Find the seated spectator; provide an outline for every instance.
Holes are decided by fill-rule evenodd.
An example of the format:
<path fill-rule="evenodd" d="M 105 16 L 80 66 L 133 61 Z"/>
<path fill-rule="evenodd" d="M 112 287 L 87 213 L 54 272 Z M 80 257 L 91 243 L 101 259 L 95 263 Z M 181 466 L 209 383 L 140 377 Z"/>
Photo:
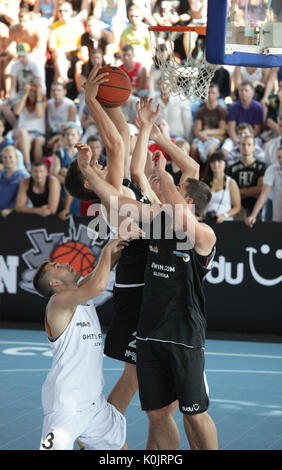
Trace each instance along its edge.
<path fill-rule="evenodd" d="M 279 85 L 278 94 L 272 94 L 268 99 L 268 103 L 266 119 L 266 130 L 262 134 L 262 138 L 264 142 L 267 142 L 273 138 L 278 136 L 280 133 L 278 122 L 279 115 L 282 111 L 282 80 L 280 80 Z"/>
<path fill-rule="evenodd" d="M 6 146 L 2 152 L 3 169 L 0 173 L 0 213 L 2 217 L 6 217 L 14 210 L 15 206 L 18 189 L 20 184 L 21 180 L 29 176 L 29 173 L 17 168 L 18 162 L 17 155 L 15 147 L 11 146 Z"/>
<path fill-rule="evenodd" d="M 230 97 L 231 95 L 231 83 L 230 74 L 228 70 L 224 67 L 222 66 L 218 66 L 213 77 L 212 81 L 218 85 L 220 94 L 220 100 L 225 100 L 225 98 Z M 221 101 L 220 102 L 221 105 Z"/>
<path fill-rule="evenodd" d="M 218 104 L 219 91 L 218 85 L 212 83 L 209 89 L 207 102 L 202 106 L 200 107 L 195 116 L 195 120 L 194 133 L 195 137 L 192 142 L 191 151 L 191 155 L 195 160 L 205 164 L 207 160 L 221 145 L 224 140 L 226 129 L 227 114 L 225 109 Z"/>
<path fill-rule="evenodd" d="M 28 83 L 21 98 L 14 104 L 14 112 L 18 119 L 16 127 L 13 134 L 17 148 L 23 153 L 25 165 L 28 169 L 30 168 L 31 156 L 31 151 L 32 153 L 33 161 L 38 161 L 42 159 L 43 155 L 43 147 L 45 143 L 46 125 L 45 117 L 46 111 L 46 105 L 45 96 L 43 98 L 41 86 L 35 83 Z"/>
<path fill-rule="evenodd" d="M 133 5 L 128 9 L 128 17 L 130 24 L 121 32 L 119 47 L 121 51 L 124 45 L 131 45 L 134 50 L 134 56 L 139 59 L 137 60 L 144 65 L 149 74 L 152 64 L 152 60 L 150 43 L 150 39 L 148 30 L 148 26 L 143 22 L 144 16 L 142 10 L 137 7 Z"/>
<path fill-rule="evenodd" d="M 267 166 L 272 165 L 270 164 L 276 163 L 276 159 L 277 151 L 281 144 L 282 140 L 282 110 L 278 116 L 277 123 L 279 134 L 278 136 L 270 140 L 266 143 L 264 148 L 265 156 L 265 162 Z"/>
<path fill-rule="evenodd" d="M 105 29 L 113 34 L 114 40 L 114 50 L 117 51 L 118 50 L 121 32 L 123 31 L 126 26 L 128 22 L 126 12 L 126 0 L 88 0 L 88 3 L 92 1 L 93 5 L 93 14 L 95 18 L 106 24 Z"/>
<path fill-rule="evenodd" d="M 157 122 L 156 124 L 159 129 L 161 134 L 165 137 L 169 139 L 173 142 L 175 142 L 175 138 L 171 137 L 170 128 L 166 120 L 162 118 L 160 118 Z M 150 159 L 152 160 L 152 156 L 154 152 L 158 150 L 162 152 L 166 159 L 170 162 L 171 160 L 170 156 L 165 152 L 157 142 L 153 141 L 154 142 L 149 143 L 148 150 L 150 155 Z"/>
<path fill-rule="evenodd" d="M 92 160 L 94 160 L 100 168 L 101 169 L 107 166 L 107 158 L 105 154 L 104 153 L 104 148 L 99 137 L 94 135 L 91 135 L 87 140 L 87 146 L 88 144 L 91 149 L 92 153 Z"/>
<path fill-rule="evenodd" d="M 191 21 L 192 17 L 192 8 L 196 14 L 193 3 L 186 0 L 181 0 L 177 2 L 169 1 L 157 0 L 154 4 L 152 11 L 153 17 L 157 23 L 157 25 L 164 26 L 182 26 L 186 25 Z M 174 51 L 178 58 L 180 62 L 186 58 L 185 46 L 184 35 L 183 33 L 174 33 Z M 164 41 L 168 38 L 165 32 L 163 36 Z M 193 38 L 193 42 L 195 43 L 195 38 Z M 191 49 L 193 49 L 193 43 Z"/>
<path fill-rule="evenodd" d="M 155 110 L 159 103 L 160 108 L 160 112 L 159 116 L 165 120 L 168 124 L 170 129 L 171 137 L 176 138 L 183 138 L 190 142 L 192 137 L 193 124 L 192 119 L 191 108 L 189 102 L 183 97 L 177 96 L 173 96 L 170 92 L 162 89 L 160 95 L 153 98 L 153 106 Z"/>
<path fill-rule="evenodd" d="M 242 82 L 247 81 L 251 82 L 254 88 L 254 100 L 261 101 L 264 96 L 265 88 L 270 75 L 271 69 L 267 68 L 258 68 L 252 67 L 236 66 L 233 74 L 235 91 L 237 90 Z"/>
<path fill-rule="evenodd" d="M 89 75 L 94 65 L 104 66 L 105 64 L 103 53 L 101 49 L 93 49 L 89 57 L 88 53 L 85 48 L 81 50 L 80 56 L 80 60 L 77 61 L 75 65 L 75 83 L 78 94 L 79 106 L 79 118 L 82 118 L 83 109 L 85 105 L 84 86 Z"/>
<path fill-rule="evenodd" d="M 211 190 L 212 197 L 206 210 L 204 219 L 208 223 L 221 223 L 225 221 L 232 221 L 234 216 L 241 210 L 241 198 L 239 188 L 235 180 L 229 176 L 227 176 L 225 172 L 226 168 L 226 161 L 223 154 L 219 151 L 215 151 L 211 156 L 208 163 L 208 170 L 207 175 L 203 181 L 208 184 Z"/>
<path fill-rule="evenodd" d="M 66 85 L 73 78 L 72 74 L 75 63 L 77 59 L 77 55 L 80 45 L 80 40 L 82 35 L 85 31 L 84 27 L 81 21 L 75 17 L 73 17 L 73 11 L 72 2 L 66 1 L 61 3 L 58 9 L 59 20 L 52 24 L 51 30 L 48 42 L 48 48 L 51 53 L 54 66 L 55 81 L 60 81 Z M 72 65 L 72 70 L 70 70 Z"/>
<path fill-rule="evenodd" d="M 36 60 L 40 65 L 44 67 L 46 60 L 47 43 L 47 39 L 48 29 L 46 24 L 39 23 L 37 15 L 32 12 L 29 12 L 26 8 L 21 8 L 18 15 L 18 23 L 14 24 L 9 27 L 9 40 L 12 46 L 16 45 L 16 46 L 20 43 L 25 43 L 29 45 L 29 47 L 32 59 Z M 14 53 L 14 58 L 16 55 Z"/>
<path fill-rule="evenodd" d="M 182 171 L 180 169 L 172 159 L 170 163 L 169 161 L 166 166 L 166 171 L 170 173 L 172 175 L 174 182 L 175 185 L 178 186 L 180 179 L 182 175 Z M 175 145 L 184 151 L 189 157 L 190 153 L 190 146 L 189 142 L 184 139 L 178 139 L 174 141 Z"/>
<path fill-rule="evenodd" d="M 90 57 L 93 50 L 98 49 L 102 51 L 102 55 L 106 58 L 107 63 L 111 63 L 114 58 L 114 38 L 113 33 L 109 30 L 105 29 L 106 24 L 101 21 L 97 20 L 94 16 L 89 16 L 86 22 L 86 30 L 81 37 L 80 50 L 83 56 L 88 55 L 88 61 Z"/>
<path fill-rule="evenodd" d="M 0 116 L 0 154 L 4 148 L 9 145 L 13 145 L 14 144 L 14 140 L 13 139 L 6 136 L 7 137 L 4 137 L 5 131 L 6 122 L 4 118 Z"/>
<path fill-rule="evenodd" d="M 34 10 L 33 8 L 34 13 L 39 14 L 47 21 L 48 26 L 52 26 L 51 25 L 56 19 L 58 14 L 59 0 L 35 0 L 34 5 Z"/>
<path fill-rule="evenodd" d="M 227 165 L 229 166 L 238 161 L 242 158 L 241 157 L 240 145 L 237 145 L 228 153 L 222 149 L 221 150 L 225 157 L 227 156 Z M 236 133 L 240 142 L 242 137 L 247 135 L 254 136 L 254 130 L 251 124 L 245 123 L 241 123 L 237 126 L 236 131 Z M 255 143 L 255 148 L 254 157 L 259 161 L 263 161 L 264 163 L 265 159 L 264 150 L 259 146 Z"/>
<path fill-rule="evenodd" d="M 277 163 L 272 163 L 266 170 L 263 179 L 263 183 L 261 192 L 256 202 L 250 215 L 245 221 L 248 226 L 252 228 L 256 220 L 257 216 L 265 204 L 271 192 L 271 196 L 273 208 L 272 222 L 282 222 L 282 146 L 280 145 L 277 152 Z"/>
<path fill-rule="evenodd" d="M 227 175 L 231 176 L 238 184 L 240 191 L 242 208 L 240 212 L 235 216 L 235 220 L 241 221 L 250 215 L 262 188 L 262 184 L 266 166 L 265 163 L 257 161 L 254 156 L 255 146 L 255 140 L 253 136 L 245 136 L 241 138 L 240 144 L 241 160 L 227 168 Z"/>
<path fill-rule="evenodd" d="M 30 47 L 27 43 L 21 42 L 17 44 L 17 54 L 18 58 L 12 64 L 10 69 L 9 74 L 11 78 L 11 83 L 10 90 L 7 90 L 7 97 L 18 99 L 23 93 L 25 87 L 27 83 L 33 82 L 37 83 L 41 85 L 43 94 L 46 94 L 45 71 L 43 66 L 38 61 L 31 57 L 30 52 Z"/>
<path fill-rule="evenodd" d="M 61 189 L 58 180 L 53 176 L 49 176 L 46 165 L 43 161 L 37 161 L 32 164 L 31 172 L 31 176 L 22 180 L 20 184 L 17 196 L 15 210 L 19 213 L 35 214 L 44 217 L 54 214 L 62 210 L 62 205 L 60 208 L 60 197 Z M 27 206 L 27 202 L 31 202 L 32 207 Z"/>
<path fill-rule="evenodd" d="M 1 99 L 5 98 L 6 94 L 6 83 L 7 79 L 6 72 L 7 68 L 14 56 L 13 50 L 9 44 L 9 27 L 1 21 L 0 23 L 0 97 Z"/>
<path fill-rule="evenodd" d="M 54 82 L 51 87 L 51 98 L 47 102 L 47 146 L 51 148 L 53 144 L 53 140 L 56 140 L 58 135 L 62 134 L 65 126 L 67 122 L 78 122 L 76 107 L 74 103 L 71 99 L 66 97 L 66 91 L 65 87 L 62 83 L 58 82 Z"/>
<path fill-rule="evenodd" d="M 148 93 L 147 74 L 146 68 L 139 62 L 134 61 L 134 50 L 132 45 L 128 44 L 123 46 L 121 50 L 121 55 L 122 63 L 119 67 L 127 74 L 130 80 L 131 84 L 131 88 L 132 94 L 139 96 L 144 95 Z"/>
<path fill-rule="evenodd" d="M 131 93 L 128 98 L 126 102 L 120 107 L 124 115 L 127 122 L 131 124 L 134 124 L 137 114 L 136 104 L 139 102 L 139 98 Z"/>
<path fill-rule="evenodd" d="M 50 170 L 50 174 L 56 177 L 59 181 L 61 185 L 61 197 L 64 203 L 64 209 L 59 213 L 60 217 L 64 220 L 68 218 L 70 213 L 75 215 L 79 215 L 79 202 L 71 197 L 66 191 L 64 186 L 67 170 L 71 162 L 77 158 L 78 154 L 75 145 L 79 142 L 81 133 L 79 127 L 74 123 L 68 123 L 64 130 L 64 134 L 65 146 L 55 152 L 52 162 Z"/>
<path fill-rule="evenodd" d="M 238 145 L 238 137 L 236 134 L 236 129 L 237 125 L 243 122 L 251 124 L 254 129 L 254 136 L 257 140 L 258 145 L 261 139 L 257 139 L 261 132 L 264 121 L 264 114 L 262 105 L 260 103 L 253 99 L 254 93 L 254 89 L 251 82 L 242 82 L 239 88 L 239 100 L 230 105 L 227 121 L 229 138 L 226 139 L 222 147 L 223 150 L 230 152 L 234 146 Z"/>

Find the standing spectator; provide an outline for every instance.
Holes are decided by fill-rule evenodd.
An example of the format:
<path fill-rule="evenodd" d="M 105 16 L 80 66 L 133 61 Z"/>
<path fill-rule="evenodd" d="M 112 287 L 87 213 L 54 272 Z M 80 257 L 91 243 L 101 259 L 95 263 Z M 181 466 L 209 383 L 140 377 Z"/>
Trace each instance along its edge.
<path fill-rule="evenodd" d="M 26 84 L 31 82 L 35 82 L 41 85 L 43 94 L 46 94 L 45 72 L 44 68 L 38 61 L 31 57 L 30 52 L 30 46 L 26 43 L 22 42 L 22 43 L 17 44 L 17 54 L 18 58 L 11 66 L 9 74 L 11 77 L 11 85 L 10 90 L 7 91 L 7 96 L 13 98 L 18 98 L 23 92 Z"/>
<path fill-rule="evenodd" d="M 208 223 L 221 223 L 225 221 L 232 221 L 234 216 L 241 210 L 241 200 L 239 188 L 235 180 L 225 174 L 226 166 L 226 161 L 223 154 L 219 151 L 212 153 L 208 163 L 208 170 L 207 175 L 204 181 L 210 188 L 212 195 L 212 197 L 207 207 L 205 214 L 205 221 Z"/>
<path fill-rule="evenodd" d="M 131 84 L 131 90 L 133 94 L 139 96 L 144 95 L 148 87 L 147 82 L 147 72 L 145 67 L 141 63 L 134 60 L 134 51 L 133 46 L 128 44 L 122 47 L 121 51 L 122 63 L 119 67 L 127 74 L 130 80 Z"/>
<path fill-rule="evenodd" d="M 58 9 L 59 20 L 52 24 L 52 26 L 48 42 L 48 47 L 52 55 L 54 65 L 55 81 L 60 81 L 65 84 L 69 83 L 72 74 L 72 70 L 77 59 L 77 55 L 80 45 L 80 40 L 82 35 L 85 31 L 83 24 L 79 19 L 72 17 L 73 13 L 73 8 L 71 2 L 66 1 L 66 2 L 61 3 Z"/>
<path fill-rule="evenodd" d="M 122 32 L 120 38 L 120 42 L 119 46 L 121 51 L 124 45 L 130 44 L 134 50 L 134 56 L 138 58 L 138 61 L 142 63 L 145 67 L 148 73 L 149 72 L 152 64 L 151 50 L 150 45 L 150 39 L 147 25 L 143 21 L 144 16 L 142 10 L 137 7 L 133 5 L 128 9 L 128 16 L 130 23 Z"/>
<path fill-rule="evenodd" d="M 229 138 L 225 140 L 222 148 L 229 153 L 238 143 L 238 137 L 236 134 L 236 126 L 241 123 L 244 122 L 251 124 L 254 129 L 254 137 L 257 139 L 262 129 L 264 121 L 264 114 L 262 105 L 260 103 L 253 99 L 254 93 L 254 88 L 251 82 L 242 82 L 239 88 L 239 100 L 235 102 L 230 106 L 227 119 L 228 125 L 228 134 Z"/>
<path fill-rule="evenodd" d="M 250 215 L 245 221 L 248 226 L 252 228 L 256 220 L 257 216 L 269 197 L 270 191 L 272 192 L 272 199 L 273 209 L 272 222 L 282 222 L 282 146 L 279 146 L 277 153 L 277 162 L 269 166 L 266 170 L 265 174 L 263 178 L 263 183 L 262 190 Z"/>
<path fill-rule="evenodd" d="M 2 217 L 8 216 L 14 209 L 19 185 L 22 179 L 29 176 L 29 174 L 21 169 L 18 169 L 18 162 L 17 155 L 15 147 L 11 146 L 6 146 L 2 152 L 3 171 L 0 171 L 0 213 Z"/>
<path fill-rule="evenodd" d="M 254 156 L 255 146 L 255 141 L 253 136 L 245 136 L 241 138 L 240 147 L 241 154 L 242 156 L 240 161 L 230 166 L 227 171 L 227 175 L 231 176 L 238 184 L 240 191 L 242 207 L 240 212 L 235 216 L 235 220 L 244 220 L 251 213 L 262 188 L 262 184 L 266 166 L 264 162 L 258 162 Z"/>
<path fill-rule="evenodd" d="M 35 214 L 44 217 L 57 213 L 60 209 L 59 205 L 61 189 L 58 180 L 53 176 L 48 176 L 47 167 L 43 161 L 39 161 L 32 164 L 31 172 L 31 176 L 22 180 L 20 184 L 17 196 L 15 209 L 19 213 Z M 28 201 L 32 202 L 32 207 L 27 206 Z"/>
<path fill-rule="evenodd" d="M 33 12 L 38 14 L 40 13 L 41 14 L 43 18 L 47 20 L 48 25 L 51 25 L 55 20 L 58 14 L 59 0 L 35 0 Z"/>
<path fill-rule="evenodd" d="M 174 96 L 168 91 L 162 90 L 160 95 L 153 98 L 153 105 L 155 109 L 159 103 L 160 107 L 160 117 L 166 120 L 168 124 L 170 129 L 171 137 L 177 138 L 175 137 L 184 138 L 190 142 L 192 135 L 192 125 L 193 127 L 191 110 L 189 102 L 183 97 L 178 96 Z"/>
<path fill-rule="evenodd" d="M 209 89 L 207 102 L 202 106 L 200 107 L 195 116 L 195 123 L 194 130 L 195 138 L 192 143 L 191 150 L 191 155 L 194 159 L 203 163 L 206 163 L 207 159 L 221 146 L 225 136 L 227 115 L 226 110 L 218 104 L 218 99 L 220 95 L 218 85 L 212 83 Z"/>
<path fill-rule="evenodd" d="M 46 122 L 45 118 L 46 110 L 46 102 L 42 94 L 41 86 L 35 83 L 28 83 L 21 98 L 15 103 L 14 112 L 18 119 L 16 127 L 14 131 L 14 137 L 17 148 L 23 153 L 25 165 L 28 169 L 30 168 L 31 156 L 31 151 L 34 162 L 42 159 L 43 155 L 43 147 L 45 143 L 46 127 Z"/>

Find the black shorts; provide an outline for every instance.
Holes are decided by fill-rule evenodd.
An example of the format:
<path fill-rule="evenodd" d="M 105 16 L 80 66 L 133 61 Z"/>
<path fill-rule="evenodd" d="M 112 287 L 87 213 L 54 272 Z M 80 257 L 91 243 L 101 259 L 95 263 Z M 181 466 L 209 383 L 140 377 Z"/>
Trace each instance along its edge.
<path fill-rule="evenodd" d="M 139 393 L 142 409 L 147 411 L 162 408 L 177 400 L 179 401 L 179 408 L 182 413 L 187 414 L 194 414 L 201 413 L 207 410 L 209 406 L 208 387 L 206 380 L 204 369 L 204 348 L 189 348 L 171 343 L 150 340 L 148 341 L 137 340 L 137 352 L 138 356 L 137 367 L 137 374 L 139 386 Z"/>
<path fill-rule="evenodd" d="M 113 296 L 114 316 L 106 336 L 104 352 L 106 356 L 136 365 L 136 333 L 142 299 L 143 287 L 125 288 L 116 288 L 115 286 Z"/>

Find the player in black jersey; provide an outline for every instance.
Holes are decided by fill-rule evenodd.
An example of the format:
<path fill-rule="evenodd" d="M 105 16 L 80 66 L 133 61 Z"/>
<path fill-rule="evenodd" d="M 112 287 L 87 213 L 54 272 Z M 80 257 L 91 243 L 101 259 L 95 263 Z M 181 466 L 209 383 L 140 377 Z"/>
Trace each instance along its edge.
<path fill-rule="evenodd" d="M 170 405 L 178 398 L 180 410 L 183 414 L 186 433 L 192 449 L 217 449 L 217 435 L 215 425 L 206 411 L 209 405 L 208 392 L 204 372 L 205 311 L 202 281 L 207 272 L 214 253 L 215 235 L 212 229 L 198 220 L 205 209 L 211 197 L 209 189 L 205 184 L 198 181 L 198 168 L 194 168 L 196 178 L 180 181 L 179 192 L 158 162 L 156 170 L 161 183 L 166 201 L 170 203 L 173 210 L 173 219 L 169 222 L 181 221 L 187 236 L 191 237 L 191 228 L 194 228 L 196 245 L 179 249 L 175 231 L 171 240 L 161 239 L 156 243 L 154 239 L 150 243 L 143 295 L 143 306 L 137 332 L 137 360 L 138 378 L 142 408 L 146 410 L 153 428 L 158 449 L 177 449 L 179 445 L 179 436 Z M 102 199 L 109 202 L 110 196 L 116 196 L 120 207 L 131 202 L 139 212 L 137 219 L 142 217 L 148 221 L 152 219 L 152 207 L 129 199 L 101 180 L 89 165 L 90 157 L 82 146 L 78 158 L 79 167 L 90 185 Z M 162 206 L 155 208 L 154 216 L 163 212 Z M 190 209 L 193 202 L 196 207 L 196 217 Z M 146 118 L 141 125 L 147 125 Z M 153 289 L 149 282 L 153 281 Z"/>

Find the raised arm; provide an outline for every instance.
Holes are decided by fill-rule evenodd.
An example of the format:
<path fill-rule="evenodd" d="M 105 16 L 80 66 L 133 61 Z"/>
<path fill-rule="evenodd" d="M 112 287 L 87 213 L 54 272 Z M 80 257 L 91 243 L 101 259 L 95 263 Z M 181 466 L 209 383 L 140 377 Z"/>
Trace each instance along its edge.
<path fill-rule="evenodd" d="M 216 239 L 215 235 L 212 229 L 207 225 L 199 222 L 191 210 L 193 201 L 188 203 L 177 189 L 165 169 L 166 159 L 162 156 L 160 156 L 155 165 L 155 170 L 160 182 L 165 199 L 165 200 L 173 214 L 174 218 L 174 226 L 175 230 L 180 230 L 187 234 L 189 240 L 194 242 L 194 248 L 199 254 L 204 256 L 210 254 L 215 243 Z"/>
<path fill-rule="evenodd" d="M 108 73 L 104 73 L 97 75 L 100 67 L 94 66 L 91 72 L 86 83 L 85 90 L 85 101 L 91 115 L 94 120 L 106 150 L 108 172 L 107 179 L 114 187 L 120 191 L 122 184 L 124 173 L 124 147 L 121 136 L 113 122 L 96 99 L 99 85 L 109 80 L 107 77 Z"/>

